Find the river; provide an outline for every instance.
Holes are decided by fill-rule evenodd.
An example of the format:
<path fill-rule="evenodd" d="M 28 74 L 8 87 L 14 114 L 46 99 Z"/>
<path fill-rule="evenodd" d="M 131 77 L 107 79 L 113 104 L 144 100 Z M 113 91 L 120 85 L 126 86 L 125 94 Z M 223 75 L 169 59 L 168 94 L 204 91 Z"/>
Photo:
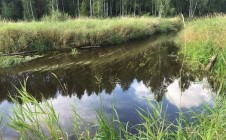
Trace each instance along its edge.
<path fill-rule="evenodd" d="M 59 122 L 63 129 L 69 133 L 73 133 L 73 111 L 71 106 L 75 107 L 79 115 L 88 122 L 92 124 L 97 123 L 97 112 L 101 107 L 105 108 L 107 116 L 111 116 L 113 105 L 117 112 L 122 122 L 129 122 L 132 126 L 142 122 L 137 112 L 141 107 L 143 110 L 150 109 L 148 102 L 155 104 L 155 101 L 163 104 L 163 108 L 169 120 L 174 121 L 178 116 L 179 109 L 185 112 L 191 109 L 201 111 L 203 101 L 213 105 L 214 90 L 205 77 L 198 78 L 185 66 L 181 69 L 183 60 L 178 55 L 179 48 L 174 44 L 174 35 L 163 35 L 137 41 L 126 42 L 121 45 L 112 45 L 99 48 L 83 49 L 78 49 L 74 55 L 69 50 L 49 52 L 45 54 L 41 57 L 16 67 L 11 68 L 0 71 L 0 114 L 3 114 L 3 122 L 0 126 L 2 129 L 2 139 L 17 139 L 19 135 L 5 124 L 9 123 L 10 110 L 14 105 L 9 97 L 9 93 L 13 96 L 17 94 L 14 86 L 20 87 L 20 81 L 23 82 L 28 76 L 27 83 L 27 89 L 38 101 L 42 102 L 42 95 L 49 101 L 51 101 L 59 117 Z"/>

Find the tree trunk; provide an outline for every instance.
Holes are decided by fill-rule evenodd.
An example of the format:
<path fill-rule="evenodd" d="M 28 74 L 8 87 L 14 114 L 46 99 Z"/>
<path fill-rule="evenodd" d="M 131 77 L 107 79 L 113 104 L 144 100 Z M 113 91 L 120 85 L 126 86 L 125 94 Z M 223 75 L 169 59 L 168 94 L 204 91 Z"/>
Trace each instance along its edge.
<path fill-rule="evenodd" d="M 136 16 L 136 0 L 135 0 L 134 7 L 134 16 Z"/>
<path fill-rule="evenodd" d="M 191 9 L 192 1 L 193 0 L 189 0 L 189 17 L 191 17 L 191 13 L 192 7 Z"/>
<path fill-rule="evenodd" d="M 162 1 L 159 8 L 159 18 L 163 17 L 162 16 L 163 9 L 164 7 L 162 3 Z"/>
<path fill-rule="evenodd" d="M 152 15 L 154 15 L 154 2 L 153 1 L 155 0 L 152 0 Z"/>
<path fill-rule="evenodd" d="M 98 0 L 98 10 L 97 8 L 98 12 L 98 17 L 101 16 L 100 11 L 100 1 Z"/>
<path fill-rule="evenodd" d="M 216 56 L 212 56 L 212 58 L 210 60 L 208 65 L 207 66 L 205 70 L 210 71 L 211 69 L 214 65 L 214 64 L 216 61 L 218 55 L 214 55 Z"/>
<path fill-rule="evenodd" d="M 56 0 L 56 5 L 57 11 L 59 11 L 58 0 Z"/>
<path fill-rule="evenodd" d="M 112 8 L 113 10 L 113 4 L 112 0 L 110 0 L 110 14 L 111 18 L 113 14 Z"/>
<path fill-rule="evenodd" d="M 76 15 L 76 11 L 75 0 L 73 0 L 74 13 L 74 18 Z"/>
<path fill-rule="evenodd" d="M 30 7 L 33 20 L 35 19 L 33 11 L 33 9 L 32 5 L 31 0 L 30 1 Z"/>
<path fill-rule="evenodd" d="M 106 14 L 106 9 L 105 5 L 106 7 L 105 0 L 102 1 L 104 1 L 103 6 L 103 16 L 107 15 Z"/>
<path fill-rule="evenodd" d="M 109 15 L 109 4 L 108 0 L 107 0 L 106 5 L 106 17 L 110 16 Z"/>
<path fill-rule="evenodd" d="M 92 0 L 90 0 L 90 17 L 92 17 Z"/>
<path fill-rule="evenodd" d="M 122 16 L 122 8 L 121 3 L 122 5 L 122 0 L 120 0 L 120 5 L 119 3 L 120 11 L 120 16 Z"/>
<path fill-rule="evenodd" d="M 61 0 L 62 5 L 63 9 L 63 12 L 65 12 L 64 4 L 63 0 Z"/>
<path fill-rule="evenodd" d="M 78 17 L 80 17 L 80 5 L 79 0 L 77 0 L 77 7 L 78 13 Z"/>

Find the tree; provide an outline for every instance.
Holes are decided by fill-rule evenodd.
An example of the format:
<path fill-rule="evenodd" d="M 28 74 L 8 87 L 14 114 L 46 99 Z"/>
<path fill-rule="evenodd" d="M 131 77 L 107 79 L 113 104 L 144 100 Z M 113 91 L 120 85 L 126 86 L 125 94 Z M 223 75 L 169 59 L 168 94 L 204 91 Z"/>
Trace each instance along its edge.
<path fill-rule="evenodd" d="M 85 16 L 96 17 L 108 17 L 121 16 L 134 15 L 132 16 L 141 15 L 149 15 L 161 17 L 169 16 L 173 16 L 181 14 L 191 17 L 197 16 L 201 16 L 206 15 L 210 13 L 215 13 L 226 12 L 226 0 L 0 0 L 0 17 L 1 17 L 13 20 L 22 19 L 31 20 L 36 19 L 36 20 L 41 18 L 45 15 L 49 15 L 58 13 L 64 13 L 68 14 L 73 17 Z"/>
<path fill-rule="evenodd" d="M 6 19 L 15 20 L 21 19 L 22 12 L 21 8 L 22 10 L 21 2 L 19 1 L 13 0 L 7 1 L 3 0 L 2 3 L 1 12 L 2 18 Z"/>
<path fill-rule="evenodd" d="M 88 5 L 86 0 L 83 0 L 80 7 L 80 14 L 83 16 L 88 16 L 89 14 L 87 5 Z"/>
<path fill-rule="evenodd" d="M 33 7 L 33 2 L 35 1 L 29 0 L 22 0 L 23 9 L 23 13 L 24 19 L 29 20 L 33 19 L 34 20 L 35 19 Z"/>
<path fill-rule="evenodd" d="M 89 2 L 90 6 L 90 17 L 94 16 L 93 15 L 92 4 L 92 0 L 90 0 L 90 4 Z"/>

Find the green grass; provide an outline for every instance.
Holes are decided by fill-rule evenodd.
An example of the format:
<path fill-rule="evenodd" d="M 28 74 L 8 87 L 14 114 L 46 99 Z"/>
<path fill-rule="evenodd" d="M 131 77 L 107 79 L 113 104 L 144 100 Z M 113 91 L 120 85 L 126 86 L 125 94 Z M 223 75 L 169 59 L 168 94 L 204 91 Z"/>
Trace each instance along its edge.
<path fill-rule="evenodd" d="M 164 19 L 148 17 L 134 18 L 129 18 L 125 17 L 123 18 L 101 19 L 91 19 L 87 18 L 81 19 L 73 19 L 65 21 L 58 21 L 50 22 L 52 21 L 28 22 L 0 22 L 0 52 L 6 53 L 10 53 L 22 51 L 45 51 L 70 47 L 70 48 L 83 46 L 94 45 L 101 45 L 116 44 L 133 39 L 137 39 L 145 37 L 152 35 L 156 33 L 175 32 L 181 29 L 182 26 L 180 18 L 166 18 Z"/>
<path fill-rule="evenodd" d="M 0 116 L 0 124 L 4 125 L 0 127 L 0 139 L 2 139 L 2 129 L 4 126 L 5 125 L 1 123 L 3 123 L 2 118 L 2 113 Z"/>
<path fill-rule="evenodd" d="M 218 53 L 218 57 L 216 62 L 214 66 L 210 72 L 212 78 L 220 83 L 225 90 L 226 86 L 226 81 L 225 83 L 226 75 L 226 25 L 226 17 L 224 16 L 218 16 L 220 17 L 210 18 L 204 18 L 196 19 L 187 23 L 185 29 L 183 30 L 179 33 L 178 42 L 181 47 L 182 45 L 182 49 L 181 51 L 183 55 L 184 53 L 186 63 L 193 69 L 195 70 L 199 69 L 204 70 L 208 63 L 210 58 Z"/>
<path fill-rule="evenodd" d="M 101 108 L 98 114 L 98 123 L 91 126 L 76 113 L 75 107 L 73 107 L 74 111 L 74 115 L 72 116 L 74 119 L 74 133 L 70 134 L 64 131 L 59 124 L 59 117 L 56 113 L 51 102 L 44 99 L 41 104 L 32 96 L 28 93 L 25 87 L 21 89 L 17 89 L 18 95 L 17 97 L 11 97 L 15 105 L 15 106 L 12 110 L 12 116 L 9 117 L 11 121 L 8 125 L 19 132 L 21 139 L 41 139 L 45 140 L 50 139 L 61 139 L 68 140 L 71 135 L 77 139 L 103 139 L 116 140 L 120 139 L 129 140 L 141 140 L 146 139 L 150 140 L 175 139 L 182 140 L 180 139 L 207 140 L 222 140 L 226 139 L 226 101 L 224 97 L 216 98 L 214 105 L 212 107 L 204 103 L 204 110 L 200 113 L 196 113 L 191 110 L 189 113 L 191 114 L 193 121 L 189 122 L 185 115 L 181 112 L 175 123 L 169 121 L 164 112 L 163 103 L 157 103 L 153 104 L 153 102 L 147 100 L 152 111 L 152 113 L 149 112 L 140 108 L 137 111 L 143 121 L 142 123 L 132 127 L 130 124 L 121 122 L 116 110 L 112 108 L 112 115 L 109 119 L 106 115 L 104 108 Z M 87 126 L 82 132 L 79 125 L 81 122 Z M 138 134 L 132 134 L 130 130 L 135 128 Z"/>
<path fill-rule="evenodd" d="M 77 53 L 78 55 L 78 50 L 76 49 L 72 49 L 71 54 L 72 56 L 76 57 Z"/>
<path fill-rule="evenodd" d="M 17 89 L 18 93 L 18 98 L 11 98 L 15 105 L 15 106 L 12 111 L 12 116 L 9 116 L 11 121 L 12 122 L 8 125 L 12 128 L 19 132 L 21 136 L 21 139 L 35 139 L 33 138 L 39 139 L 37 138 L 46 139 L 60 139 L 66 137 L 67 137 L 67 135 L 61 128 L 58 122 L 59 118 L 60 117 L 56 114 L 54 109 L 52 103 L 47 101 L 43 98 L 43 103 L 41 104 L 32 96 L 28 94 L 25 87 L 21 87 L 23 88 L 21 90 Z M 44 127 L 45 129 L 47 131 L 44 131 Z M 20 103 L 22 102 L 23 104 Z"/>
<path fill-rule="evenodd" d="M 0 55 L 0 68 L 4 68 L 13 67 L 29 61 L 30 61 L 39 57 L 42 57 L 38 55 L 30 56 L 18 56 L 20 55 L 12 56 L 5 56 L 1 54 Z"/>

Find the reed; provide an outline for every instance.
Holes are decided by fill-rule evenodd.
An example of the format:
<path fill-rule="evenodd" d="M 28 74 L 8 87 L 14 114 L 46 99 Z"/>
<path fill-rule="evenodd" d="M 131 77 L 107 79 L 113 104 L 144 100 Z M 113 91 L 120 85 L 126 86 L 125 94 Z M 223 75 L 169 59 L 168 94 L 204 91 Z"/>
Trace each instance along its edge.
<path fill-rule="evenodd" d="M 74 134 L 69 134 L 61 128 L 58 121 L 60 116 L 56 113 L 50 101 L 44 100 L 40 103 L 32 96 L 27 92 L 25 86 L 21 89 L 17 89 L 18 93 L 18 97 L 11 97 L 15 105 L 12 111 L 12 116 L 10 116 L 11 121 L 9 124 L 10 127 L 16 130 L 20 133 L 22 139 L 62 139 L 66 140 L 73 137 L 76 139 L 107 139 L 111 140 L 120 139 L 132 140 L 153 139 L 157 140 L 166 139 L 185 139 L 222 140 L 226 138 L 225 134 L 226 120 L 226 101 L 224 97 L 225 96 L 217 97 L 213 105 L 211 106 L 206 103 L 203 103 L 203 110 L 200 114 L 191 110 L 185 114 L 182 112 L 178 112 L 178 118 L 173 122 L 169 122 L 162 103 L 147 100 L 151 110 L 146 110 L 139 108 L 136 110 L 140 117 L 141 123 L 134 126 L 132 126 L 128 123 L 121 122 L 116 110 L 115 110 L 113 106 L 111 118 L 107 117 L 106 112 L 102 107 L 98 113 L 98 124 L 90 125 L 80 117 L 75 108 L 73 108 L 74 112 L 73 119 L 74 117 Z M 84 124 L 87 126 L 85 130 L 81 131 L 79 124 Z M 137 133 L 132 133 L 132 130 L 136 130 Z M 191 118 L 186 117 L 188 113 Z"/>

